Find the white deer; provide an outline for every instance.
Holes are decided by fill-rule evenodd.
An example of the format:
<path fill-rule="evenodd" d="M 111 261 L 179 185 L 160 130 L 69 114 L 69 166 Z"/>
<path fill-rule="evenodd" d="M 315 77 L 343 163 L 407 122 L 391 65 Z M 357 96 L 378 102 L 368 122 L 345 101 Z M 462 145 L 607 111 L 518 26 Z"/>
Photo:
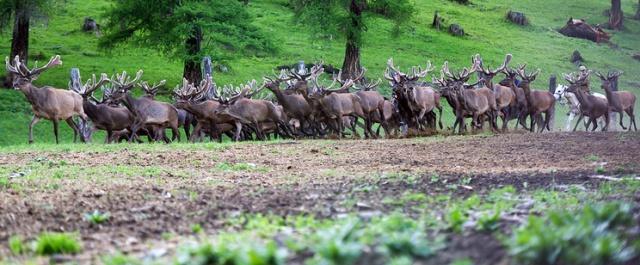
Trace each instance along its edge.
<path fill-rule="evenodd" d="M 559 103 L 564 105 L 569 104 L 570 111 L 569 111 L 567 120 L 566 121 L 565 130 L 570 132 L 572 122 L 575 117 L 580 114 L 580 104 L 575 94 L 571 92 L 566 91 L 568 87 L 564 85 L 558 85 L 555 90 L 554 96 Z M 606 96 L 600 93 L 592 92 L 590 93 L 594 96 L 599 97 L 606 99 Z M 598 119 L 599 126 L 604 126 L 604 118 Z"/>

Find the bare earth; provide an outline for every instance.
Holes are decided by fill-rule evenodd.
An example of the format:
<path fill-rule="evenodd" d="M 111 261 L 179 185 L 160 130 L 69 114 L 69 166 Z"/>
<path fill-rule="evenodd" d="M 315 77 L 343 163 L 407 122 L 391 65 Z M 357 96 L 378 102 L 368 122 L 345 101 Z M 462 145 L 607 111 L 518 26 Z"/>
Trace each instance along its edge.
<path fill-rule="evenodd" d="M 79 231 L 84 247 L 84 255 L 93 256 L 116 250 L 134 252 L 149 248 L 144 243 L 160 240 L 163 233 L 190 234 L 191 224 L 200 223 L 209 234 L 225 226 L 224 218 L 240 213 L 313 214 L 319 217 L 332 217 L 350 211 L 344 208 L 343 201 L 348 194 L 354 194 L 371 211 L 389 211 L 380 200 L 389 196 L 397 196 L 408 190 L 434 195 L 448 191 L 443 185 L 429 183 L 429 176 L 436 174 L 443 178 L 459 179 L 470 176 L 469 188 L 456 191 L 456 195 L 462 196 L 506 185 L 544 187 L 552 183 L 579 183 L 584 185 L 597 184 L 599 180 L 592 178 L 597 162 L 605 166 L 608 175 L 637 174 L 640 170 L 640 133 L 563 133 L 523 134 L 515 133 L 495 136 L 437 137 L 389 140 L 295 141 L 241 144 L 215 150 L 189 150 L 184 148 L 162 153 L 135 151 L 128 150 L 126 144 L 119 153 L 79 152 L 50 153 L 33 151 L 0 155 L 0 167 L 24 169 L 35 163 L 34 159 L 54 161 L 51 171 L 63 170 L 64 174 L 58 177 L 13 179 L 21 188 L 0 188 L 0 255 L 7 253 L 6 242 L 12 234 L 32 238 L 43 231 Z M 107 225 L 92 228 L 83 218 L 83 214 L 98 209 L 112 214 Z M 395 174 L 418 176 L 416 184 L 390 182 L 385 179 Z M 367 184 L 375 184 L 378 188 L 367 193 L 357 191 Z M 126 166 L 133 166 L 137 169 L 127 173 Z M 64 161 L 64 165 L 56 165 L 55 161 Z"/>

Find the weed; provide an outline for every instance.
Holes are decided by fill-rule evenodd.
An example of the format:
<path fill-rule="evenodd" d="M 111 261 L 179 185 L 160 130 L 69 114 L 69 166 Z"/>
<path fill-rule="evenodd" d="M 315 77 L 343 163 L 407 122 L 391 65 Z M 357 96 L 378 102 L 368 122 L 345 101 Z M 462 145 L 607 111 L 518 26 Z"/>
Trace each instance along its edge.
<path fill-rule="evenodd" d="M 430 182 L 431 184 L 435 184 L 435 183 L 439 182 L 440 178 L 438 174 L 435 173 L 431 175 L 430 178 Z"/>
<path fill-rule="evenodd" d="M 628 241 L 629 237 L 625 232 L 633 225 L 631 209 L 628 205 L 615 203 L 592 206 L 588 205 L 578 212 L 558 211 L 552 211 L 545 217 L 531 216 L 526 224 L 516 230 L 511 238 L 507 242 L 510 254 L 514 256 L 520 264 L 574 264 L 578 265 L 585 264 L 623 264 L 638 254 Z"/>
<path fill-rule="evenodd" d="M 193 224 L 192 226 L 191 224 L 191 229 L 192 233 L 197 234 L 201 234 L 203 231 L 203 229 L 201 225 L 199 224 Z"/>
<path fill-rule="evenodd" d="M 595 169 L 595 173 L 600 174 L 604 174 L 606 171 L 603 165 L 598 165 Z"/>
<path fill-rule="evenodd" d="M 478 219 L 476 229 L 480 230 L 481 231 L 488 231 L 486 232 L 494 231 L 499 227 L 500 213 L 500 211 L 496 210 L 492 211 L 494 212 L 485 213 L 481 214 Z"/>
<path fill-rule="evenodd" d="M 98 210 L 94 210 L 93 212 L 87 213 L 84 216 L 85 220 L 89 222 L 93 225 L 98 225 L 104 223 L 108 221 L 110 217 L 110 213 L 106 212 L 102 213 Z"/>
<path fill-rule="evenodd" d="M 64 233 L 52 233 L 47 232 L 42 234 L 36 239 L 35 246 L 35 253 L 39 255 L 69 254 L 75 254 L 81 252 L 81 246 L 80 242 L 76 239 L 76 235 L 72 234 Z"/>
<path fill-rule="evenodd" d="M 591 154 L 585 157 L 585 158 L 587 161 L 596 162 L 600 160 L 600 157 L 594 154 Z"/>
<path fill-rule="evenodd" d="M 356 240 L 359 237 L 358 222 L 352 220 L 332 228 L 325 230 L 318 231 L 316 234 L 318 243 L 314 245 L 313 249 L 315 254 L 310 264 L 352 264 L 361 256 L 364 246 Z"/>
<path fill-rule="evenodd" d="M 448 212 L 446 216 L 445 215 L 445 219 L 448 224 L 448 228 L 454 232 L 458 233 L 462 232 L 463 228 L 463 224 L 466 222 L 467 218 L 466 214 L 459 208 L 457 207 L 452 207 Z"/>
<path fill-rule="evenodd" d="M 21 237 L 16 235 L 15 235 L 11 237 L 10 237 L 8 241 L 9 248 L 12 254 L 15 255 L 20 255 L 25 253 L 27 249 Z"/>

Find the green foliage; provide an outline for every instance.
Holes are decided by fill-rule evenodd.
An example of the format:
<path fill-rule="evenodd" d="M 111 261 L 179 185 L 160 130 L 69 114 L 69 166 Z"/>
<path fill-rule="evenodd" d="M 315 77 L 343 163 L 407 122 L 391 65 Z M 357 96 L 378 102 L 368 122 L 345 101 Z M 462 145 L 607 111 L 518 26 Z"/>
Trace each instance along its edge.
<path fill-rule="evenodd" d="M 8 242 L 9 248 L 12 254 L 15 255 L 20 255 L 25 253 L 27 249 L 21 237 L 16 235 L 9 238 Z"/>
<path fill-rule="evenodd" d="M 445 219 L 448 224 L 449 229 L 453 231 L 454 232 L 458 233 L 462 232 L 464 223 L 467 221 L 467 217 L 465 212 L 461 209 L 455 206 L 450 209 L 445 217 Z"/>
<path fill-rule="evenodd" d="M 43 18 L 47 17 L 56 5 L 56 0 L 0 0 L 0 32 L 13 26 L 14 23 L 15 13 L 16 10 L 25 9 L 29 11 L 31 18 Z"/>
<path fill-rule="evenodd" d="M 105 15 L 109 21 L 106 26 L 107 33 L 100 41 L 101 47 L 110 48 L 130 40 L 141 46 L 154 48 L 170 56 L 182 58 L 189 60 L 198 60 L 205 55 L 210 55 L 213 59 L 222 60 L 233 58 L 237 55 L 265 55 L 276 50 L 272 42 L 253 24 L 253 18 L 238 0 L 195 0 L 183 1 L 165 0 L 152 4 L 146 1 L 128 0 L 117 0 Z M 202 49 L 196 54 L 186 48 L 184 43 L 193 38 L 198 38 L 202 33 Z"/>
<path fill-rule="evenodd" d="M 476 228 L 481 231 L 495 231 L 499 226 L 500 214 L 500 210 L 496 210 L 491 212 L 481 214 L 477 221 L 477 226 Z"/>
<path fill-rule="evenodd" d="M 312 29 L 327 34 L 339 34 L 347 39 L 347 41 L 359 47 L 363 41 L 363 33 L 367 31 L 368 25 L 376 15 L 382 16 L 394 22 L 396 27 L 396 33 L 401 24 L 408 22 L 411 18 L 415 10 L 411 1 L 405 0 L 289 0 L 291 6 L 292 6 L 297 17 L 301 21 L 313 25 Z"/>
<path fill-rule="evenodd" d="M 81 245 L 74 234 L 62 233 L 47 232 L 42 234 L 36 239 L 35 246 L 35 253 L 39 255 L 69 254 L 75 254 L 81 252 Z"/>
<path fill-rule="evenodd" d="M 362 255 L 364 245 L 357 240 L 361 232 L 359 229 L 360 223 L 354 220 L 351 220 L 345 223 L 335 226 L 325 230 L 321 230 L 316 233 L 317 240 L 318 242 L 312 247 L 315 254 L 311 263 L 312 264 L 330 264 L 334 265 L 345 264 L 354 264 L 358 258 Z"/>
<path fill-rule="evenodd" d="M 240 265 L 276 265 L 285 264 L 285 260 L 288 254 L 286 249 L 279 247 L 273 240 L 266 243 L 243 243 L 225 239 L 221 239 L 214 244 L 210 243 L 194 244 L 185 247 L 178 252 L 176 264 L 211 264 Z"/>
<path fill-rule="evenodd" d="M 108 221 L 110 217 L 110 213 L 107 212 L 103 213 L 97 210 L 93 210 L 95 211 L 89 213 L 85 213 L 84 217 L 86 221 L 90 222 L 92 225 L 96 225 L 104 223 Z"/>
<path fill-rule="evenodd" d="M 199 234 L 203 232 L 203 229 L 201 225 L 199 224 L 193 224 L 191 227 L 191 229 L 192 233 L 197 234 Z"/>
<path fill-rule="evenodd" d="M 587 264 L 591 265 L 608 264 L 623 264 L 639 253 L 634 249 L 630 242 L 630 238 L 624 231 L 633 225 L 631 208 L 625 204 L 612 203 L 603 205 L 587 206 L 577 213 L 566 211 L 553 211 L 546 217 L 530 217 L 527 223 L 515 231 L 514 235 L 506 242 L 510 253 L 522 264 L 535 264 L 539 265 L 550 264 Z"/>
<path fill-rule="evenodd" d="M 117 254 L 111 255 L 106 256 L 101 259 L 103 264 L 106 265 L 135 265 L 142 264 L 142 263 L 134 258 L 118 253 Z"/>

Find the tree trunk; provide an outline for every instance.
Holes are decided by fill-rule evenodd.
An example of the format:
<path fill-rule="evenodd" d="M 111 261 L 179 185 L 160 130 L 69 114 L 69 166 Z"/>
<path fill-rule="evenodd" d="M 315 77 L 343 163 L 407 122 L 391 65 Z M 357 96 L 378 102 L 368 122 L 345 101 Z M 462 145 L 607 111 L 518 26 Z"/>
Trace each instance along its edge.
<path fill-rule="evenodd" d="M 21 61 L 26 64 L 28 60 L 29 29 L 30 12 L 28 8 L 24 5 L 19 5 L 15 11 L 15 15 L 10 56 L 11 61 L 17 55 L 19 56 Z M 13 81 L 13 75 L 8 73 L 5 80 L 5 87 L 12 87 Z"/>
<path fill-rule="evenodd" d="M 360 49 L 359 44 L 358 37 L 354 31 L 358 31 L 362 30 L 361 20 L 361 16 L 363 8 L 366 3 L 359 0 L 351 0 L 350 11 L 352 13 L 351 20 L 351 25 L 353 29 L 347 31 L 347 40 L 344 61 L 342 67 L 342 74 L 341 78 L 344 80 L 349 79 L 353 79 L 361 72 L 360 55 Z"/>
<path fill-rule="evenodd" d="M 639 20 L 640 20 L 640 0 L 638 2 L 638 4 L 636 14 L 635 13 L 634 19 Z"/>
<path fill-rule="evenodd" d="M 611 1 L 612 5 L 611 10 L 610 9 L 609 27 L 614 30 L 621 30 L 623 27 L 623 13 L 621 7 L 621 0 L 613 0 Z"/>
<path fill-rule="evenodd" d="M 201 42 L 203 38 L 203 34 L 201 28 L 195 26 L 192 31 L 192 36 L 186 40 L 187 57 L 184 62 L 184 68 L 183 77 L 193 84 L 199 84 L 202 79 L 201 65 L 199 57 L 197 58 L 200 52 L 201 48 Z"/>

